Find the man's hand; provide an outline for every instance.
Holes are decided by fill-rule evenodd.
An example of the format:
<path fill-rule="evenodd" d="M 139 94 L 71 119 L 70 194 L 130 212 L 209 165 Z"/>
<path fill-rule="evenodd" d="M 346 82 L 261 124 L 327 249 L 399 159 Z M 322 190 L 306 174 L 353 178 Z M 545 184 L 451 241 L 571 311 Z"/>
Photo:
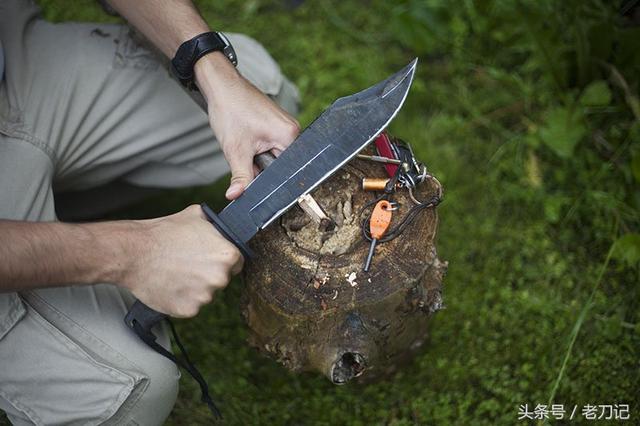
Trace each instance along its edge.
<path fill-rule="evenodd" d="M 67 285 L 87 285 L 99 283 L 112 283 L 128 289 L 143 302 L 155 310 L 177 317 L 191 317 L 197 314 L 201 306 L 210 302 L 215 291 L 226 286 L 231 276 L 241 271 L 243 260 L 237 248 L 223 237 L 206 219 L 200 207 L 195 204 L 174 215 L 142 221 L 120 221 L 82 224 L 70 224 L 55 222 L 28 222 L 0 220 L 0 234 L 3 242 L 0 247 L 0 292 L 17 291 Z"/>
<path fill-rule="evenodd" d="M 215 291 L 226 287 L 232 275 L 239 273 L 242 268 L 243 258 L 235 246 L 219 234 L 206 219 L 204 214 L 199 206 L 193 205 L 178 213 L 162 218 L 141 221 L 137 231 L 132 233 L 131 238 L 137 238 L 134 244 L 137 255 L 123 272 L 120 283 L 131 291 L 137 298 L 150 307 L 173 317 L 194 317 L 202 306 L 211 302 Z"/>
<path fill-rule="evenodd" d="M 195 71 L 198 84 L 207 101 L 210 124 L 221 146 L 232 173 L 231 182 L 225 196 L 231 200 L 237 198 L 256 175 L 258 171 L 254 163 L 254 156 L 268 151 L 277 156 L 295 139 L 300 130 L 298 122 L 290 115 L 240 75 L 229 61 L 219 51 L 204 56 L 196 63 Z"/>

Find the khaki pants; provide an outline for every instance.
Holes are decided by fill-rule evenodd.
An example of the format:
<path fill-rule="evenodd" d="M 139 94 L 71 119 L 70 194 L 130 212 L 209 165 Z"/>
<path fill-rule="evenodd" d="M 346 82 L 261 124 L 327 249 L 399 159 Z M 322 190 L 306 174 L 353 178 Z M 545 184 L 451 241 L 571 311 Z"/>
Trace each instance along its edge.
<path fill-rule="evenodd" d="M 37 8 L 27 0 L 1 0 L 0 5 L 0 39 L 6 61 L 4 80 L 0 82 L 0 219 L 51 221 L 57 220 L 53 192 L 86 190 L 115 182 L 144 187 L 180 187 L 210 183 L 229 171 L 203 111 L 168 73 L 154 55 L 136 43 L 125 26 L 81 23 L 52 24 L 37 18 Z M 132 300 L 131 294 L 107 283 L 93 286 L 66 287 L 0 295 L 0 407 L 14 424 L 161 424 L 169 414 L 176 398 L 179 374 L 173 364 L 145 346 L 124 326 L 123 318 Z M 243 35 L 228 34 L 239 56 L 239 71 L 257 87 L 295 114 L 298 98 L 295 87 L 283 77 L 276 63 L 257 42 Z M 159 330 L 161 345 L 170 345 L 165 331 Z"/>

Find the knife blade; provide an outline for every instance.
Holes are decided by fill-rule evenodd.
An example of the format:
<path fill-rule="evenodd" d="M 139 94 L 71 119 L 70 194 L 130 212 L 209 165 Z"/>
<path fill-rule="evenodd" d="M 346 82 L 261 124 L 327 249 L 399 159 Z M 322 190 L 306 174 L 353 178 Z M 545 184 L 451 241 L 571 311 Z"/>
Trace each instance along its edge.
<path fill-rule="evenodd" d="M 322 208 L 310 194 L 305 194 L 298 199 L 297 202 L 302 209 L 314 222 L 318 223 L 321 227 L 334 229 L 335 223 L 326 214 Z M 264 152 L 254 157 L 254 163 L 262 170 L 266 169 L 275 159 L 276 157 L 269 152 Z"/>
<path fill-rule="evenodd" d="M 250 183 L 241 196 L 227 205 L 219 215 L 219 219 L 232 231 L 236 240 L 246 244 L 257 232 L 270 224 L 293 205 L 299 197 L 310 192 L 352 158 L 382 131 L 394 117 L 403 104 L 413 79 L 417 63 L 416 59 L 399 71 L 385 80 L 361 92 L 337 100 L 303 131 L 291 145 Z"/>

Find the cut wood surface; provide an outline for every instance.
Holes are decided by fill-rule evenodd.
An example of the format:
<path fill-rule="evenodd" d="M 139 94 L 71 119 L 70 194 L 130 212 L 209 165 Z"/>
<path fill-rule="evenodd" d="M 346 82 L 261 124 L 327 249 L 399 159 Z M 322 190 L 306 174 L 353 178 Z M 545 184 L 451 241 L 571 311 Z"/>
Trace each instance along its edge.
<path fill-rule="evenodd" d="M 334 230 L 325 232 L 296 206 L 259 234 L 251 243 L 257 259 L 248 263 L 245 272 L 245 291 L 243 299 L 243 313 L 250 329 L 250 343 L 294 371 L 314 370 L 325 374 L 333 383 L 341 384 L 365 373 L 366 378 L 392 371 L 426 341 L 428 318 L 442 307 L 442 279 L 448 265 L 438 259 L 435 246 L 437 219 L 435 208 L 424 209 L 399 238 L 377 245 L 370 272 L 362 270 L 369 247 L 361 232 L 359 213 L 365 204 L 375 198 L 375 194 L 361 190 L 362 177 L 387 177 L 382 164 L 361 160 L 353 160 L 313 192 L 314 197 L 337 224 Z M 413 204 L 406 190 L 401 190 L 393 196 L 400 209 L 394 212 L 392 227 L 399 222 Z M 417 199 L 427 199 L 437 192 L 437 184 L 428 180 L 415 191 Z"/>

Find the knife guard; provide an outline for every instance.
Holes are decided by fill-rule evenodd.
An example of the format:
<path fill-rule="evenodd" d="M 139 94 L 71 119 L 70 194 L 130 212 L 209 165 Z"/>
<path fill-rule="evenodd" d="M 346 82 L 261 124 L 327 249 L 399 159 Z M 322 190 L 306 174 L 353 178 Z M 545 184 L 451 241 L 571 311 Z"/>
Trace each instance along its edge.
<path fill-rule="evenodd" d="M 233 232 L 213 211 L 213 210 L 204 203 L 202 202 L 201 207 L 208 220 L 224 237 L 235 245 L 240 251 L 246 261 L 254 257 L 253 251 L 241 240 L 236 236 Z"/>

